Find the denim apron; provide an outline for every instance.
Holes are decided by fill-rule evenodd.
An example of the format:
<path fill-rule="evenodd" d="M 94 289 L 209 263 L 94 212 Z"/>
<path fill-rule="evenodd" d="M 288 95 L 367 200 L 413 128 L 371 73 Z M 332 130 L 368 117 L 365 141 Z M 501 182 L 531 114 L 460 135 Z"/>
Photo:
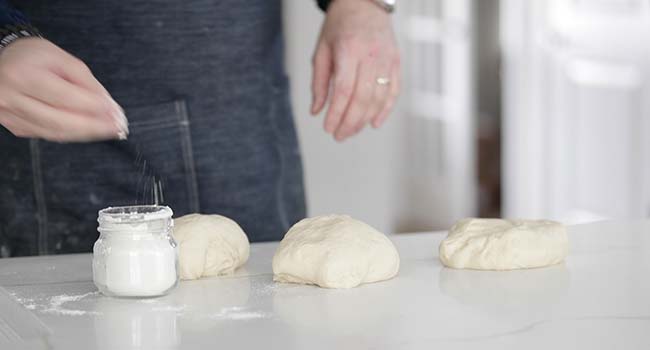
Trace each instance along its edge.
<path fill-rule="evenodd" d="M 22 0 L 14 3 L 47 38 L 84 61 L 124 109 L 130 124 L 129 140 L 78 144 L 62 144 L 16 138 L 0 127 L 0 256 L 89 252 L 97 236 L 97 211 L 102 207 L 160 202 L 170 206 L 177 216 L 195 212 L 221 214 L 237 220 L 252 241 L 279 240 L 293 223 L 305 216 L 305 208 L 301 160 L 289 102 L 288 83 L 283 67 L 281 0 L 130 0 Z"/>

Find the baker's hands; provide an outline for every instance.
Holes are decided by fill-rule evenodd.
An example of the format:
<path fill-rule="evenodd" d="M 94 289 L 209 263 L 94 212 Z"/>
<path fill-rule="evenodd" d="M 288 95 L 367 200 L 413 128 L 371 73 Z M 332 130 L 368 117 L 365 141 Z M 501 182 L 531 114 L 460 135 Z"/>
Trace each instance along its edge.
<path fill-rule="evenodd" d="M 15 41 L 0 52 L 0 124 L 19 137 L 39 138 L 59 142 L 79 142 L 120 138 L 124 138 L 128 132 L 127 121 L 121 109 L 104 88 L 95 78 L 87 66 L 81 61 L 45 39 L 37 38 L 26 38 Z"/>
<path fill-rule="evenodd" d="M 394 105 L 400 89 L 400 61 L 389 14 L 370 0 L 333 0 L 329 6 L 313 59 L 312 102 L 311 112 L 316 115 L 323 109 L 329 97 L 329 105 L 324 124 L 325 131 L 333 134 L 337 141 L 341 141 L 360 132 L 370 122 L 376 129 L 383 124 Z M 378 84 L 378 78 L 390 79 L 388 84 Z"/>

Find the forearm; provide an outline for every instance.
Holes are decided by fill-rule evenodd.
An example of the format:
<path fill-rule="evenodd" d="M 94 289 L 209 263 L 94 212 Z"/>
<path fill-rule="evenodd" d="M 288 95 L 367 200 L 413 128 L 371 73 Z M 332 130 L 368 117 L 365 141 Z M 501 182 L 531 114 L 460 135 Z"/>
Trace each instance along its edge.
<path fill-rule="evenodd" d="M 0 0 L 0 50 L 19 38 L 33 36 L 38 36 L 40 35 L 38 31 L 21 12 L 17 10 L 6 0 Z"/>

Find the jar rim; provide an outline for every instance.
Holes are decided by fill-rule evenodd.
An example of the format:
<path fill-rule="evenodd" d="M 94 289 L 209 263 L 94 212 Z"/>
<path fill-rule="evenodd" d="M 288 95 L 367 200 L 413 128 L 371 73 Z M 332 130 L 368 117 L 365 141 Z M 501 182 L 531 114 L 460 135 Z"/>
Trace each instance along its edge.
<path fill-rule="evenodd" d="M 168 206 L 152 205 L 135 205 L 133 206 L 126 206 L 108 207 L 99 211 L 98 216 L 98 220 L 101 224 L 102 222 L 119 224 L 120 223 L 124 223 L 143 222 L 171 218 L 173 214 L 172 210 Z"/>

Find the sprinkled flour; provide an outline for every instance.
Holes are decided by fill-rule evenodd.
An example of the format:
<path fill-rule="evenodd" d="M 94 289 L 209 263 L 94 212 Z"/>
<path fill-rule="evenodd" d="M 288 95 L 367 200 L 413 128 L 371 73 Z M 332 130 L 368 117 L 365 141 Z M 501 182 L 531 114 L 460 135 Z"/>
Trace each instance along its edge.
<path fill-rule="evenodd" d="M 96 291 L 82 294 L 63 294 L 49 297 L 33 298 L 20 297 L 15 293 L 10 293 L 14 298 L 27 309 L 41 313 L 68 316 L 100 315 L 103 313 L 92 310 L 86 310 L 92 305 L 93 301 L 91 298 L 99 296 L 101 299 L 101 294 Z M 158 299 L 143 299 L 133 302 L 150 305 L 152 312 L 175 312 L 177 316 L 212 320 L 215 321 L 240 321 L 272 318 L 273 314 L 267 312 L 252 310 L 250 308 L 241 306 L 225 307 L 213 313 L 207 312 L 204 310 L 196 310 L 189 305 L 184 304 L 178 305 L 165 305 Z M 273 293 L 274 285 L 266 285 L 259 288 L 255 288 L 255 294 L 260 295 L 269 294 Z M 79 306 L 79 302 L 85 302 L 85 308 Z M 77 303 L 76 308 L 73 306 Z"/>
<path fill-rule="evenodd" d="M 49 297 L 51 298 L 22 298 L 13 293 L 12 296 L 21 304 L 26 308 L 30 310 L 34 310 L 41 313 L 53 314 L 71 316 L 94 315 L 99 314 L 99 312 L 67 308 L 63 305 L 70 302 L 77 302 L 87 297 L 100 294 L 97 292 L 90 292 L 85 294 L 75 295 L 69 295 L 65 294 Z"/>
<path fill-rule="evenodd" d="M 270 284 L 263 284 L 260 286 L 254 286 L 251 290 L 251 294 L 257 297 L 266 296 L 271 295 L 275 293 L 277 289 L 276 284 L 272 283 Z"/>
<path fill-rule="evenodd" d="M 11 296 L 15 298 L 17 302 L 21 304 L 26 308 L 30 310 L 32 310 L 36 309 L 37 305 L 34 299 L 32 298 L 24 298 L 18 297 L 16 293 L 10 293 Z"/>
<path fill-rule="evenodd" d="M 207 316 L 210 320 L 241 320 L 262 319 L 271 318 L 272 314 L 258 311 L 246 311 L 246 309 L 241 307 L 228 307 L 220 310 L 220 312 Z"/>
<path fill-rule="evenodd" d="M 167 305 L 169 306 L 154 307 L 150 310 L 160 312 L 175 312 L 180 313 L 184 312 L 187 308 L 187 306 L 185 305 L 176 305 L 178 306 L 171 305 Z"/>
<path fill-rule="evenodd" d="M 149 304 L 153 304 L 158 303 L 158 300 L 154 298 L 144 298 L 139 300 L 140 303 Z"/>

